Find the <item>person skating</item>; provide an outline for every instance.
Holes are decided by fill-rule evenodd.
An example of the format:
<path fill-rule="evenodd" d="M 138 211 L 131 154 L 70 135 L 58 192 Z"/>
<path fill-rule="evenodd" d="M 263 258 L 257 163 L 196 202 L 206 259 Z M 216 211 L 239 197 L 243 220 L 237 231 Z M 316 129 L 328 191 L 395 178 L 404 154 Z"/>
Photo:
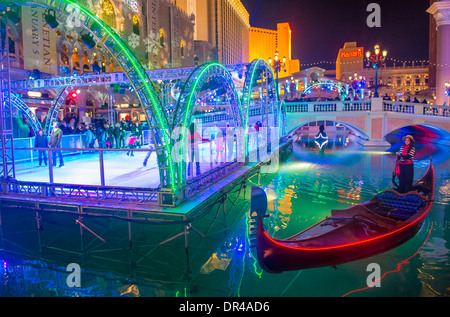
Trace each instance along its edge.
<path fill-rule="evenodd" d="M 49 145 L 50 148 L 57 148 L 55 149 L 61 148 L 62 135 L 63 135 L 62 131 L 59 127 L 57 121 L 53 121 L 53 129 L 50 136 Z M 60 157 L 59 158 L 60 163 L 59 167 L 61 168 L 64 167 L 64 163 L 63 159 L 62 152 L 61 150 L 54 150 L 52 154 L 53 160 L 52 158 L 53 164 L 53 166 L 56 166 L 57 159 L 56 156 Z"/>

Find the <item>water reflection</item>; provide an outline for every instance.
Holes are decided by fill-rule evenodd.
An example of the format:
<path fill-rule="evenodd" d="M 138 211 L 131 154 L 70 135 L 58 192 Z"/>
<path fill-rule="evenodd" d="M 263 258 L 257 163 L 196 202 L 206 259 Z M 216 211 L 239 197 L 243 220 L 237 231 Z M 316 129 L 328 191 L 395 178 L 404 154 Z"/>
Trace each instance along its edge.
<path fill-rule="evenodd" d="M 273 187 L 277 188 L 278 195 L 270 195 L 273 205 L 282 205 L 289 218 L 281 218 L 274 210 L 266 223 L 269 231 L 278 238 L 286 238 L 312 225 L 330 214 L 330 210 L 343 208 L 369 200 L 380 190 L 391 187 L 391 175 L 394 165 L 394 153 L 400 145 L 395 145 L 385 151 L 381 150 L 367 150 L 341 136 L 337 135 L 330 139 L 325 149 L 325 155 L 320 155 L 320 151 L 311 136 L 300 136 L 294 147 L 294 153 L 271 182 L 265 185 L 271 193 Z M 432 156 L 435 169 L 435 184 L 436 188 L 435 201 L 422 232 L 407 243 L 391 251 L 364 261 L 359 261 L 342 265 L 341 270 L 351 269 L 353 276 L 361 279 L 360 285 L 364 285 L 365 273 L 358 273 L 354 266 L 369 261 L 381 262 L 383 267 L 397 267 L 397 264 L 409 257 L 401 255 L 414 255 L 424 240 L 423 233 L 430 229 L 430 222 L 435 223 L 430 237 L 411 262 L 415 264 L 407 269 L 411 271 L 417 264 L 416 274 L 411 274 L 400 282 L 403 286 L 400 293 L 392 292 L 393 296 L 448 296 L 450 292 L 448 280 L 449 268 L 449 250 L 446 245 L 449 241 L 448 220 L 450 185 L 449 169 L 450 159 L 447 147 L 436 144 L 416 144 L 417 149 L 415 160 L 415 181 L 424 174 Z M 353 296 L 389 296 L 392 290 L 372 290 L 359 293 Z M 316 269 L 302 272 L 303 279 L 308 273 L 317 277 L 318 272 L 327 272 L 327 268 Z M 285 189 L 290 189 L 290 197 L 296 197 L 286 202 Z M 333 293 L 324 288 L 320 294 L 327 296 Z M 351 288 L 348 282 L 337 279 L 336 283 L 347 284 L 347 288 Z M 301 291 L 301 283 L 298 283 L 298 295 L 303 294 L 308 295 Z M 404 275 L 403 271 L 399 269 L 395 276 Z M 424 286 L 418 291 L 418 285 Z"/>

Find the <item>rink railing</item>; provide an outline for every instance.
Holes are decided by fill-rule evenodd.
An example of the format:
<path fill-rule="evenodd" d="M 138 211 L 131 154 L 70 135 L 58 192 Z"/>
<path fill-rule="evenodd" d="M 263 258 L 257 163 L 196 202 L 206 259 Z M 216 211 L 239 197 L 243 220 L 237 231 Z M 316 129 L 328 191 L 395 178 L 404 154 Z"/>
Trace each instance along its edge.
<path fill-rule="evenodd" d="M 104 157 L 106 153 L 129 152 L 153 152 L 157 150 L 148 148 L 124 148 L 120 149 L 112 148 L 85 148 L 84 135 L 65 135 L 61 148 L 40 148 L 29 146 L 34 143 L 34 137 L 29 138 L 15 139 L 14 150 L 16 168 L 15 169 L 15 178 L 3 183 L 7 189 L 7 193 L 22 194 L 30 196 L 78 199 L 97 201 L 104 201 L 174 207 L 180 198 L 173 193 L 160 188 L 159 173 L 154 175 L 158 180 L 153 179 L 153 185 L 146 182 L 151 179 L 151 175 L 144 179 L 145 175 L 133 174 L 143 178 L 134 185 L 119 185 L 110 183 L 104 173 L 112 169 L 105 164 L 111 156 Z M 238 141 L 228 145 L 223 138 L 223 152 L 219 160 L 217 154 L 217 140 L 207 141 L 200 144 L 201 158 L 200 171 L 198 175 L 194 164 L 186 164 L 186 184 L 182 189 L 182 200 L 190 198 L 202 190 L 230 174 L 245 164 L 242 154 L 238 150 Z M 98 173 L 95 177 L 92 173 L 85 177 L 70 178 L 65 171 L 76 168 L 82 173 L 86 173 L 83 169 L 83 164 L 95 162 L 98 155 Z M 256 162 L 261 160 L 257 154 L 257 133 L 249 133 L 249 158 Z M 38 167 L 39 151 L 45 151 L 47 159 L 47 173 L 38 172 L 43 167 Z M 60 161 L 56 151 L 60 151 L 65 162 L 64 169 L 58 168 Z M 123 171 L 122 175 L 132 172 L 142 173 L 133 169 Z M 147 167 L 158 167 L 154 161 L 148 162 Z M 139 160 L 138 166 L 142 166 L 143 161 Z M 53 166 L 54 157 L 57 164 Z"/>

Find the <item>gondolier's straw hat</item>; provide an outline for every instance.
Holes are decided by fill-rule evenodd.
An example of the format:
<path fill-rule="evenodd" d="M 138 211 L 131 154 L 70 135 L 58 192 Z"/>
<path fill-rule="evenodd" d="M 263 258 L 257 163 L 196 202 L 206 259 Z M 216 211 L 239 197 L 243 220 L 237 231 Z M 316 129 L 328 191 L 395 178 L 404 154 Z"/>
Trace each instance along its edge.
<path fill-rule="evenodd" d="M 411 142 L 415 143 L 415 141 L 413 137 L 414 136 L 409 135 L 405 135 L 407 136 L 403 137 L 403 141 L 405 141 L 406 138 L 410 139 Z"/>

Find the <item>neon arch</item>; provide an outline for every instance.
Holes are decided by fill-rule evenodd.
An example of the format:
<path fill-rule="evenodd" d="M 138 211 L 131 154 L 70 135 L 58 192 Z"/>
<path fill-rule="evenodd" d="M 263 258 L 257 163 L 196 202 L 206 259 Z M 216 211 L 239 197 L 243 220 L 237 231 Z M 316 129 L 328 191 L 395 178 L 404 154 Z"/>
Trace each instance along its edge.
<path fill-rule="evenodd" d="M 233 118 L 235 128 L 243 128 L 245 123 L 245 119 L 243 114 L 241 101 L 239 96 L 231 74 L 224 66 L 218 63 L 210 63 L 199 66 L 193 71 L 185 82 L 178 99 L 176 107 L 174 111 L 172 126 L 172 131 L 186 131 L 189 127 L 192 121 L 194 106 L 202 87 L 208 80 L 213 79 L 217 80 L 220 84 L 221 88 L 226 88 L 228 97 L 231 97 L 230 104 L 231 113 Z M 178 163 L 178 183 L 183 184 L 186 180 L 186 176 L 185 159 Z M 186 133 L 180 133 L 178 141 L 180 151 L 176 153 L 179 157 L 183 157 L 184 153 L 184 148 Z"/>
<path fill-rule="evenodd" d="M 34 133 L 34 136 L 38 134 L 39 129 L 43 129 L 42 128 L 41 124 L 36 116 L 26 104 L 18 97 L 12 94 L 10 94 L 11 98 L 11 103 L 12 107 L 21 112 L 27 119 Z M 8 97 L 8 93 L 3 93 L 5 102 Z"/>
<path fill-rule="evenodd" d="M 248 67 L 243 88 L 243 107 L 245 119 L 245 126 L 247 130 L 249 126 L 249 114 L 253 89 L 257 86 L 259 78 L 260 80 L 261 89 L 264 84 L 266 85 L 266 98 L 265 102 L 269 102 L 269 116 L 271 110 L 272 114 L 274 127 L 280 128 L 285 127 L 285 123 L 286 115 L 282 115 L 285 110 L 284 103 L 280 103 L 277 89 L 276 88 L 276 84 L 272 68 L 264 59 L 255 59 Z M 280 135 L 285 135 L 285 128 L 280 131 Z"/>
<path fill-rule="evenodd" d="M 333 82 L 317 82 L 319 83 L 315 83 L 311 84 L 305 88 L 302 92 L 302 95 L 307 93 L 308 91 L 309 90 L 315 87 L 326 86 L 327 86 L 331 85 L 332 87 L 337 89 L 339 94 L 342 96 L 346 96 L 347 94 L 346 89 L 343 87 Z"/>
<path fill-rule="evenodd" d="M 44 127 L 45 129 L 45 133 L 49 136 L 50 136 L 52 129 L 53 122 L 56 120 L 60 109 L 69 93 L 73 88 L 74 87 L 69 86 L 59 90 L 55 97 L 49 110 L 47 116 Z"/>
<path fill-rule="evenodd" d="M 0 0 L 0 4 L 6 4 L 13 3 L 17 5 L 30 6 L 36 6 L 51 9 L 64 15 L 69 16 L 79 22 L 81 26 L 94 36 L 97 42 L 101 42 L 117 64 L 121 67 L 137 95 L 139 101 L 148 121 L 152 135 L 156 142 L 158 151 L 156 151 L 160 174 L 161 187 L 170 188 L 173 192 L 178 192 L 179 188 L 177 181 L 175 168 L 173 167 L 171 153 L 171 141 L 169 133 L 169 125 L 163 108 L 147 74 L 139 61 L 129 49 L 120 37 L 114 30 L 88 10 L 73 0 L 60 0 L 16 1 L 6 1 Z"/>

